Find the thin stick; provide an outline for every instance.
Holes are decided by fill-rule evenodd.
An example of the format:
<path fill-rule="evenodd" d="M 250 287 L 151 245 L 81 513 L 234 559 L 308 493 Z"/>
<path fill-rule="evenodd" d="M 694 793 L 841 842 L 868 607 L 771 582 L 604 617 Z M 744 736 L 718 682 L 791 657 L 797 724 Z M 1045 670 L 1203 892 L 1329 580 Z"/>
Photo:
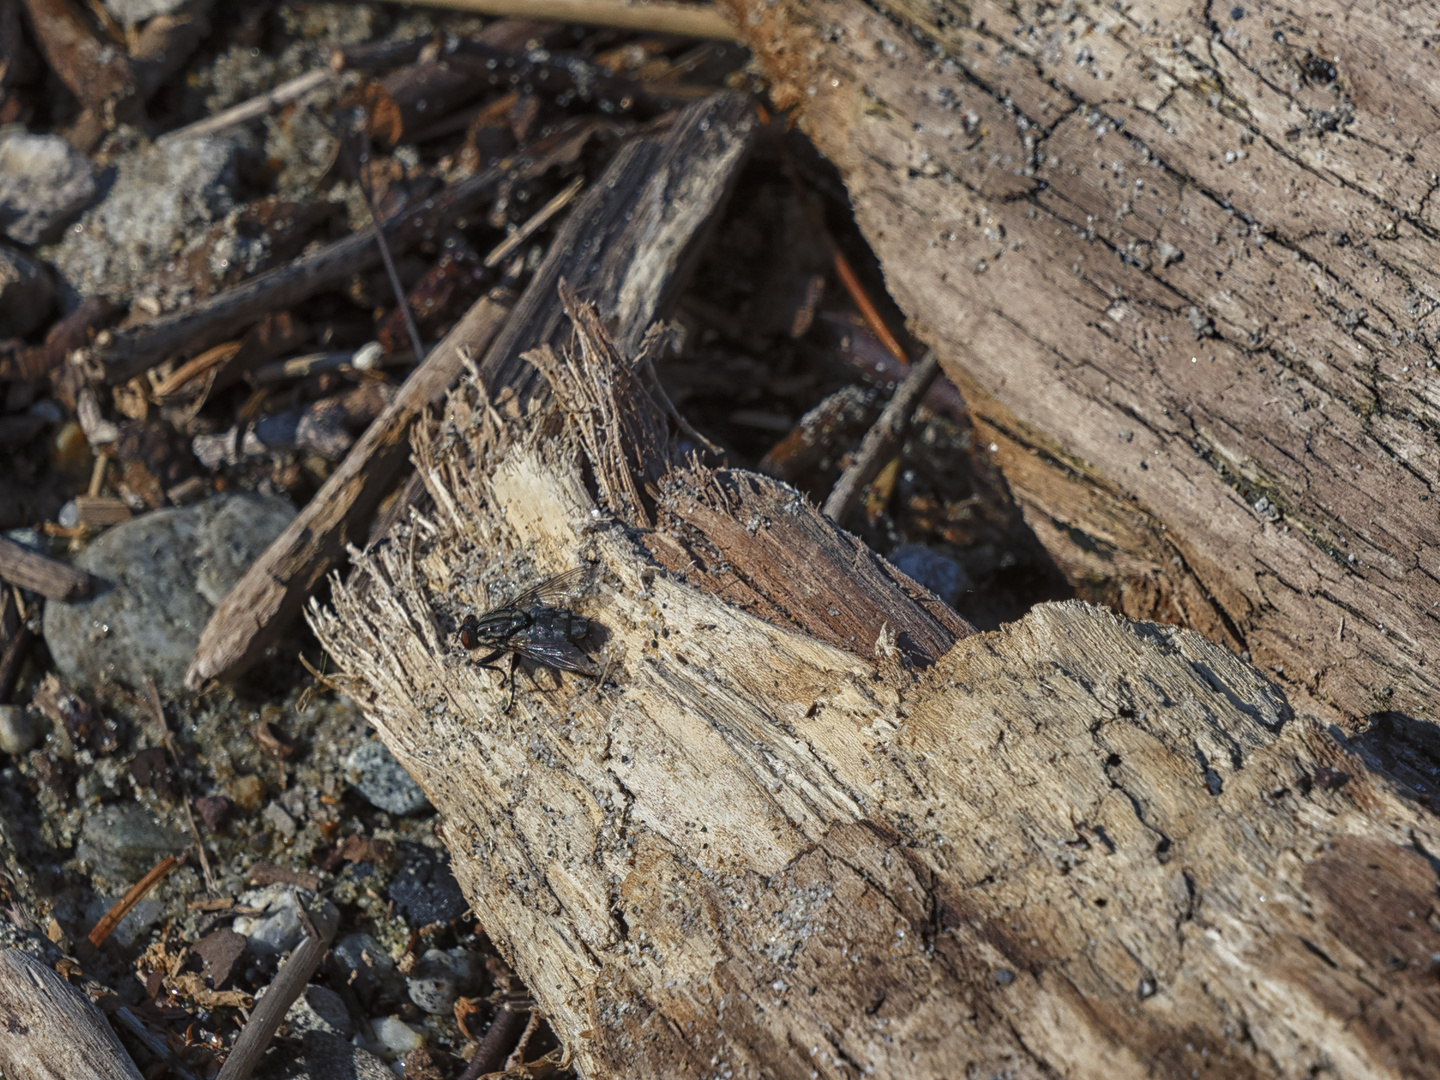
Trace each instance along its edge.
<path fill-rule="evenodd" d="M 90 944 L 98 948 L 114 929 L 144 896 L 181 861 L 174 856 L 168 855 L 126 892 L 96 924 L 87 937 Z"/>
<path fill-rule="evenodd" d="M 289 80 L 271 90 L 200 120 L 160 136 L 156 143 L 163 144 L 214 133 L 255 119 L 274 111 L 335 79 L 336 72 L 318 68 Z"/>
<path fill-rule="evenodd" d="M 494 1016 L 474 1056 L 457 1080 L 475 1080 L 482 1075 L 497 1071 L 503 1066 L 507 1052 L 511 1043 L 528 1023 L 529 1008 L 512 1008 L 510 1002 L 503 1002 Z"/>
<path fill-rule="evenodd" d="M 865 488 L 871 483 L 898 446 L 915 407 L 939 373 L 939 362 L 931 349 L 918 364 L 914 365 L 860 445 L 853 462 L 836 483 L 825 503 L 822 511 L 837 524 L 842 525 L 860 499 Z"/>
<path fill-rule="evenodd" d="M 281 967 L 245 1024 L 216 1080 L 246 1080 L 265 1051 L 289 1008 L 302 992 L 323 959 L 338 926 L 338 912 L 327 904 L 318 915 L 309 914 L 301 904 L 302 921 L 310 921 L 312 931 Z"/>
<path fill-rule="evenodd" d="M 484 265 L 488 268 L 492 268 L 501 262 L 542 227 L 561 210 L 571 202 L 584 186 L 584 178 L 577 176 L 568 186 L 555 196 L 533 215 L 514 233 L 509 236 L 494 248 L 484 259 Z"/>
<path fill-rule="evenodd" d="M 207 893 L 213 896 L 217 890 L 204 846 L 204 842 L 191 810 L 189 785 L 186 781 L 182 763 L 167 723 L 162 704 L 154 679 L 147 676 L 147 686 L 151 706 L 162 731 L 164 742 L 175 763 L 182 791 L 182 803 L 190 829 L 195 839 L 197 852 Z"/>
<path fill-rule="evenodd" d="M 368 122 L 362 111 L 360 127 L 362 146 L 356 174 L 370 214 L 373 228 L 382 260 L 399 308 L 402 314 L 417 362 L 424 361 L 425 351 L 403 285 L 399 278 L 374 199 L 371 184 L 367 177 L 372 161 Z"/>
<path fill-rule="evenodd" d="M 636 4 L 613 0 L 424 0 L 424 6 L 447 8 L 497 16 L 520 17 L 536 20 L 575 23 L 713 40 L 734 41 L 738 37 L 736 25 L 716 6 L 657 2 Z"/>

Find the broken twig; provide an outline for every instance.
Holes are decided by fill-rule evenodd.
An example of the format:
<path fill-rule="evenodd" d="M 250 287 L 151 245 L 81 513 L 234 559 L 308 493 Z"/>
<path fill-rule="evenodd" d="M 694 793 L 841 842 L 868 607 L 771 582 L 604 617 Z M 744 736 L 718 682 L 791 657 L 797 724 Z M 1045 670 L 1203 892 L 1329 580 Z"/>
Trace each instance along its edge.
<path fill-rule="evenodd" d="M 86 937 L 91 946 L 98 948 L 114 929 L 152 888 L 181 862 L 176 856 L 168 855 L 138 881 L 100 919 Z"/>
<path fill-rule="evenodd" d="M 407 459 L 409 427 L 423 410 L 440 399 L 462 370 L 465 358 L 483 351 L 502 327 L 510 309 L 503 300 L 488 296 L 477 303 L 449 335 L 407 379 L 392 402 L 371 425 L 315 496 L 217 607 L 207 625 L 186 676 L 187 686 L 198 688 L 215 678 L 233 678 L 249 668 L 298 612 L 315 584 L 340 561 L 346 544 L 357 538 Z"/>
<path fill-rule="evenodd" d="M 247 1080 L 290 1007 L 302 992 L 322 960 L 338 926 L 338 911 L 326 903 L 317 911 L 309 914 L 301 904 L 302 920 L 311 932 L 281 967 L 238 1036 L 229 1056 L 216 1080 Z"/>
<path fill-rule="evenodd" d="M 874 479 L 898 447 L 916 406 L 939 373 L 938 361 L 932 349 L 920 362 L 914 365 L 858 448 L 854 460 L 836 483 L 825 503 L 822 511 L 837 524 L 842 525 L 861 497 L 864 490 Z"/>
<path fill-rule="evenodd" d="M 13 584 L 40 593 L 48 598 L 69 602 L 81 600 L 92 594 L 96 579 L 82 569 L 37 553 L 11 540 L 0 538 L 0 578 Z"/>
<path fill-rule="evenodd" d="M 427 0 L 433 6 L 497 16 L 515 16 L 530 19 L 604 26 L 620 29 L 707 39 L 730 41 L 737 40 L 736 27 L 726 15 L 715 6 L 659 2 L 640 4 L 627 3 L 622 0 Z"/>

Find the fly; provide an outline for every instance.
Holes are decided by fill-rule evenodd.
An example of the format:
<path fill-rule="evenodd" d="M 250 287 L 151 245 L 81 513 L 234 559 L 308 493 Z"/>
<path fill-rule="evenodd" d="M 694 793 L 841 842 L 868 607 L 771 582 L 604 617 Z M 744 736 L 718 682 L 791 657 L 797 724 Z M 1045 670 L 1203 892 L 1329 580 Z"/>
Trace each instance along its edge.
<path fill-rule="evenodd" d="M 510 697 L 503 711 L 508 712 L 514 701 L 515 666 L 520 659 L 593 678 L 600 675 L 593 661 L 576 645 L 589 634 L 590 620 L 575 613 L 570 607 L 588 582 L 592 567 L 582 566 L 545 579 L 503 604 L 478 615 L 472 614 L 464 619 L 458 631 L 459 644 L 473 652 L 486 648 L 492 651 L 476 661 L 479 666 L 499 671 L 504 669 L 495 662 L 509 652 L 511 660 L 509 671 Z"/>

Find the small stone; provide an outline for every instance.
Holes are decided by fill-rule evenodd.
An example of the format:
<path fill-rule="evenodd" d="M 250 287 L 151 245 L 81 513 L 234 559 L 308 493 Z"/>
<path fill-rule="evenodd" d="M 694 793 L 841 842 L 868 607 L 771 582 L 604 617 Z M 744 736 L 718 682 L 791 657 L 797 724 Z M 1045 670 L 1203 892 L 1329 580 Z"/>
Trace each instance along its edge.
<path fill-rule="evenodd" d="M 263 812 L 262 817 L 288 840 L 293 840 L 297 832 L 297 825 L 293 817 L 275 801 L 268 804 Z"/>
<path fill-rule="evenodd" d="M 264 785 L 258 776 L 248 775 L 235 776 L 227 785 L 230 796 L 236 806 L 248 811 L 253 811 L 259 807 L 264 795 Z"/>
<path fill-rule="evenodd" d="M 377 1042 L 391 1052 L 399 1056 L 424 1046 L 425 1042 L 424 1036 L 394 1015 L 372 1021 Z"/>
<path fill-rule="evenodd" d="M 82 827 L 76 853 L 81 862 L 90 866 L 94 872 L 111 879 L 132 882 L 147 872 L 166 855 L 179 854 L 187 845 L 186 839 L 178 831 L 157 823 L 144 807 L 130 804 L 106 806 L 87 816 Z"/>
<path fill-rule="evenodd" d="M 0 247 L 0 338 L 22 337 L 46 321 L 50 313 L 54 290 L 50 276 L 43 266 L 20 252 L 6 247 Z"/>
<path fill-rule="evenodd" d="M 469 906 L 451 870 L 447 859 L 431 849 L 408 843 L 400 845 L 399 857 L 401 865 L 390 884 L 388 894 L 400 914 L 415 928 L 455 921 L 463 915 Z"/>
<path fill-rule="evenodd" d="M 194 808 L 204 822 L 209 831 L 216 832 L 223 826 L 231 811 L 231 801 L 223 795 L 209 795 L 200 797 L 195 800 Z"/>
<path fill-rule="evenodd" d="M 210 981 L 213 989 L 221 990 L 228 984 L 234 973 L 235 964 L 244 953 L 247 942 L 247 938 L 231 929 L 226 928 L 214 931 L 195 944 L 194 951 L 202 960 L 205 975 Z"/>
<path fill-rule="evenodd" d="M 332 990 L 318 985 L 309 985 L 286 1013 L 285 1021 L 294 1035 L 303 1035 L 308 1032 L 317 1031 L 347 1039 L 354 1035 L 354 1026 L 342 998 Z"/>
<path fill-rule="evenodd" d="M 395 1075 L 380 1058 L 366 1050 L 353 1045 L 345 1038 L 324 1031 L 306 1031 L 302 1039 L 302 1048 L 306 1064 L 308 1080 L 395 1080 Z"/>
<path fill-rule="evenodd" d="M 78 223 L 68 229 L 47 255 L 74 291 L 83 297 L 102 295 L 130 303 L 137 294 L 159 300 L 162 310 L 172 308 L 188 297 L 179 294 L 157 297 L 137 289 L 148 275 L 170 261 L 182 258 L 188 248 L 203 243 L 210 226 L 235 209 L 241 144 L 250 137 L 238 131 L 170 142 L 125 154 L 119 161 L 115 180 L 101 201 L 87 210 Z"/>
<path fill-rule="evenodd" d="M 371 739 L 361 744 L 346 759 L 346 773 L 351 784 L 370 803 L 380 809 L 397 816 L 403 816 L 429 809 L 430 805 L 423 791 L 391 754 L 382 742 Z"/>
<path fill-rule="evenodd" d="M 29 245 L 53 242 L 61 232 L 94 198 L 97 189 L 89 160 L 58 135 L 38 135 L 19 130 L 0 131 L 0 230 L 12 240 Z"/>
<path fill-rule="evenodd" d="M 340 939 L 332 948 L 328 962 L 332 981 L 344 984 L 353 988 L 362 1001 L 369 1002 L 381 996 L 397 1001 L 404 993 L 404 984 L 392 959 L 372 936 L 362 933 L 354 933 Z"/>
<path fill-rule="evenodd" d="M 965 591 L 971 587 L 971 581 L 963 566 L 955 560 L 921 544 L 905 544 L 897 547 L 890 553 L 889 560 L 894 566 L 928 589 L 949 605 L 954 606 Z"/>
<path fill-rule="evenodd" d="M 37 745 L 43 732 L 39 716 L 24 707 L 16 705 L 0 705 L 0 752 L 15 755 L 23 754 Z"/>
<path fill-rule="evenodd" d="M 135 27 L 157 16 L 166 15 L 176 15 L 190 0 L 104 0 L 104 6 L 112 16 L 127 28 Z"/>
<path fill-rule="evenodd" d="M 182 692 L 184 674 L 215 605 L 239 579 L 245 567 L 267 548 L 293 516 L 293 509 L 284 500 L 245 495 L 216 496 L 192 507 L 161 509 L 116 525 L 87 547 L 74 562 L 109 584 L 89 600 L 73 603 L 47 602 L 43 623 L 45 638 L 58 668 L 70 681 L 91 686 L 118 680 L 140 687 L 152 676 L 165 691 Z"/>
<path fill-rule="evenodd" d="M 338 920 L 338 911 L 327 901 L 320 902 L 329 912 L 316 911 L 317 901 L 314 893 L 294 886 L 277 884 L 242 894 L 240 905 L 261 910 L 259 916 L 237 916 L 232 925 L 233 929 L 247 938 L 247 945 L 251 954 L 261 958 L 273 957 L 289 951 L 299 944 L 306 932 L 299 913 L 302 901 L 316 923 L 332 914 Z"/>
<path fill-rule="evenodd" d="M 456 1000 L 472 981 L 474 969 L 469 955 L 459 948 L 448 952 L 437 949 L 428 949 L 406 978 L 410 1000 L 427 1014 L 439 1016 L 451 1014 Z"/>

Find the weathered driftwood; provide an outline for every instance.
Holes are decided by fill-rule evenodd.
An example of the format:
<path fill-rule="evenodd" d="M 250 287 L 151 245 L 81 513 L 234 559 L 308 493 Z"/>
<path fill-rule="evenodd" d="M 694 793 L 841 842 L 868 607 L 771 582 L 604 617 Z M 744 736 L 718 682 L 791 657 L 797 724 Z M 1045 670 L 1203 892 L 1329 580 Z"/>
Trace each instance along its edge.
<path fill-rule="evenodd" d="M 142 1076 L 116 1037 L 102 1013 L 84 994 L 34 957 L 18 948 L 0 950 L 0 1072 L 9 1080 L 141 1080 Z"/>
<path fill-rule="evenodd" d="M 257 662 L 324 575 L 340 561 L 347 543 L 355 543 L 404 462 L 410 425 L 421 410 L 438 401 L 468 360 L 476 361 L 487 386 L 509 386 L 520 401 L 533 392 L 534 374 L 517 352 L 555 340 L 563 320 L 555 283 L 568 271 L 590 271 L 594 289 L 609 299 L 606 313 L 619 320 L 629 340 L 668 312 L 696 257 L 706 228 L 724 202 L 746 153 L 753 128 L 743 98 L 725 93 L 681 111 L 667 130 L 634 140 L 619 149 L 591 193 L 576 205 L 531 283 L 508 316 L 493 300 L 482 300 L 409 379 L 394 402 L 371 427 L 315 497 L 219 605 L 206 628 L 187 673 L 187 685 L 197 689 L 212 679 L 233 679 Z"/>
<path fill-rule="evenodd" d="M 312 609 L 312 624 L 389 746 L 441 810 L 458 877 L 488 933 L 526 981 L 584 1077 L 958 1077 L 1308 1076 L 1323 1068 L 1355 1076 L 1420 1077 L 1440 1053 L 1440 990 L 1434 978 L 1437 819 L 1367 764 L 1365 745 L 1343 745 L 1254 669 L 1195 633 L 1128 621 L 1078 602 L 1043 606 L 1003 631 L 959 638 L 964 624 L 783 486 L 752 474 L 710 470 L 680 452 L 685 437 L 648 364 L 611 346 L 594 313 L 576 307 L 580 355 L 533 352 L 557 403 L 505 422 L 473 382 L 452 398 L 444 425 L 416 448 L 436 514 L 366 558 L 367 589 L 336 588 L 334 611 Z M 599 681 L 539 672 L 506 713 L 504 682 L 454 644 L 454 630 L 500 564 L 550 572 L 593 560 L 600 582 L 584 610 L 600 627 L 587 646 L 607 675 Z"/>
<path fill-rule="evenodd" d="M 1435 59 L 1428 36 L 1435 11 L 1317 1 L 1200 6 L 1164 0 L 1138 6 L 835 0 L 724 0 L 784 105 L 845 175 L 860 226 L 880 257 L 890 291 L 961 390 L 1035 531 L 1073 582 L 1128 613 L 1188 625 L 1278 671 L 1291 687 L 1354 717 L 1381 711 L 1432 717 L 1440 687 L 1440 518 L 1435 345 L 1440 298 L 1434 181 L 1439 155 L 1429 103 Z"/>

